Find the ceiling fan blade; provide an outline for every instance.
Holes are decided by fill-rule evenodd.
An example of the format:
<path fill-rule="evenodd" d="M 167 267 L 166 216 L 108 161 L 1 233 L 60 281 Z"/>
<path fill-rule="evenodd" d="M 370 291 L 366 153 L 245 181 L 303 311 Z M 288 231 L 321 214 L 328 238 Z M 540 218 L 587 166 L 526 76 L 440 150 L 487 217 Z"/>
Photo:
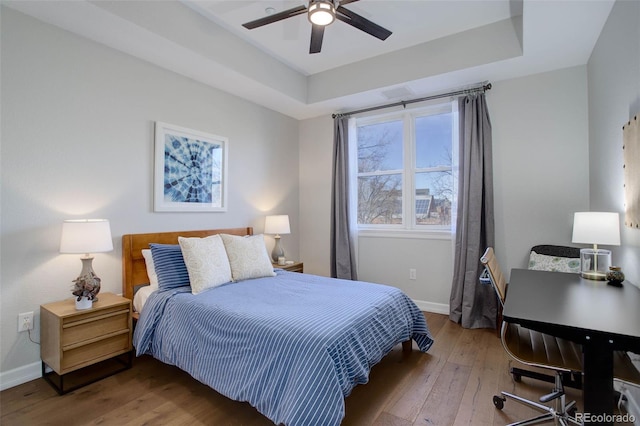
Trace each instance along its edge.
<path fill-rule="evenodd" d="M 341 6 L 336 9 L 336 18 L 377 38 L 381 40 L 386 40 L 392 33 L 392 32 L 372 22 L 358 14 L 347 9 Z"/>
<path fill-rule="evenodd" d="M 360 0 L 342 0 L 340 1 L 339 2 L 339 6 L 344 5 L 358 1 Z"/>
<path fill-rule="evenodd" d="M 243 24 L 244 27 L 248 29 L 252 29 L 276 22 L 282 20 L 308 12 L 307 11 L 307 7 L 303 6 L 299 6 L 294 8 L 290 9 L 252 21 Z"/>
<path fill-rule="evenodd" d="M 310 45 L 309 54 L 320 53 L 322 45 L 325 26 L 318 25 L 312 24 L 312 28 Z"/>

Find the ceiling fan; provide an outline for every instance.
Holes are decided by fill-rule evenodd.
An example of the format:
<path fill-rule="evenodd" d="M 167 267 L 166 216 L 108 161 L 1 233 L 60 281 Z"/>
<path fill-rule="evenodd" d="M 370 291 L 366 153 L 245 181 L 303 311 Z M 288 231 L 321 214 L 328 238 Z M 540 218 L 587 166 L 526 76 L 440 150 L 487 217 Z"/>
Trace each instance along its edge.
<path fill-rule="evenodd" d="M 312 25 L 309 54 L 319 53 L 321 50 L 324 32 L 325 27 L 333 22 L 337 19 L 369 34 L 381 40 L 386 40 L 392 33 L 392 32 L 345 8 L 344 5 L 358 1 L 359 0 L 310 0 L 308 7 L 302 5 L 252 21 L 242 24 L 246 29 L 252 29 L 276 22 L 305 13 L 308 13 L 308 18 Z"/>

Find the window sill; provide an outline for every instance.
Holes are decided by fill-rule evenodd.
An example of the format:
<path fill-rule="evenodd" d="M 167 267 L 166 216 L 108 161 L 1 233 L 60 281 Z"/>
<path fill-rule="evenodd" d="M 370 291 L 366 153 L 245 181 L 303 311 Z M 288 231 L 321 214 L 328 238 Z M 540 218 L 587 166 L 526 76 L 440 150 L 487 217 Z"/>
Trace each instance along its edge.
<path fill-rule="evenodd" d="M 361 229 L 356 232 L 359 238 L 392 238 L 419 239 L 442 240 L 453 240 L 453 233 L 449 230 L 419 230 L 411 229 L 413 230 L 399 229 L 388 229 L 382 230 Z"/>

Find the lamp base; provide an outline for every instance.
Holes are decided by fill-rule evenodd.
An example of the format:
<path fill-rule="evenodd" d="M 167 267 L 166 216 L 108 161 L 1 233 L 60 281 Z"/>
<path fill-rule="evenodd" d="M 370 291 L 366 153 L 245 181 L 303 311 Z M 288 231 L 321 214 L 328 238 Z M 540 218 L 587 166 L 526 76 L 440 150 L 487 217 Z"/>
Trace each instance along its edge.
<path fill-rule="evenodd" d="M 611 251 L 602 249 L 593 249 L 589 248 L 580 250 L 581 276 L 586 279 L 601 281 L 605 281 L 607 273 L 611 264 Z"/>
<path fill-rule="evenodd" d="M 277 263 L 280 257 L 284 257 L 284 251 L 281 245 L 280 240 L 280 236 L 276 234 L 275 239 L 275 245 L 272 252 L 271 256 L 273 261 L 273 263 Z"/>
<path fill-rule="evenodd" d="M 582 273 L 581 271 L 581 276 L 586 279 L 601 281 L 605 281 L 606 279 L 606 274 L 600 273 L 601 272 L 587 271 L 583 271 Z"/>

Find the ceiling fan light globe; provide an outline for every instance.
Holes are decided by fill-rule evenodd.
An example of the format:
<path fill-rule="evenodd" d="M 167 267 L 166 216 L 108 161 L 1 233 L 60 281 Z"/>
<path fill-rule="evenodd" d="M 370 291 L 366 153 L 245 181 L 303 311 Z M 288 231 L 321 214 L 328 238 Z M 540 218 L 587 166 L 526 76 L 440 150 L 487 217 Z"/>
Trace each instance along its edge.
<path fill-rule="evenodd" d="M 310 4 L 308 11 L 308 18 L 311 23 L 316 25 L 325 26 L 331 24 L 335 19 L 335 8 L 333 2 L 324 0 L 320 0 Z"/>

